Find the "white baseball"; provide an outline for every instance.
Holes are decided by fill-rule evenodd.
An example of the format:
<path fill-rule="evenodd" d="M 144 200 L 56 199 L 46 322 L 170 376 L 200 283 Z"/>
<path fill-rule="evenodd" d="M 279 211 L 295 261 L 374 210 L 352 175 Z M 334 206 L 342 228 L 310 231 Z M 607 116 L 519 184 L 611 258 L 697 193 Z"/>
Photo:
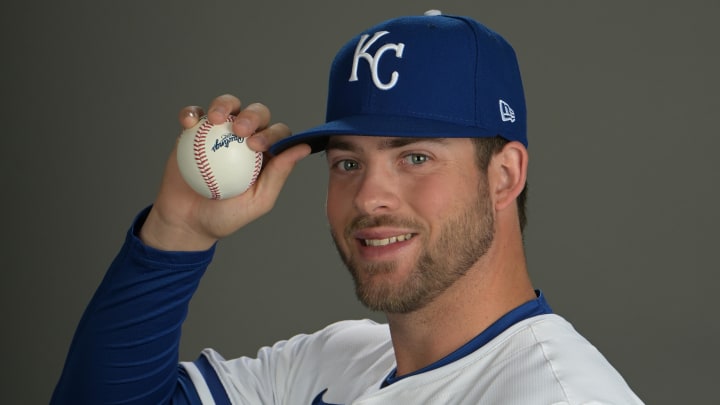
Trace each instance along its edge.
<path fill-rule="evenodd" d="M 252 150 L 247 146 L 246 139 L 238 136 L 233 133 L 231 128 L 234 117 L 230 116 L 225 123 L 217 125 L 209 123 L 206 117 L 202 117 L 194 127 L 184 130 L 180 137 L 177 149 L 177 159 L 180 171 L 186 182 L 198 193 L 208 198 L 219 200 L 233 197 L 243 193 L 254 184 L 262 166 L 263 154 Z"/>

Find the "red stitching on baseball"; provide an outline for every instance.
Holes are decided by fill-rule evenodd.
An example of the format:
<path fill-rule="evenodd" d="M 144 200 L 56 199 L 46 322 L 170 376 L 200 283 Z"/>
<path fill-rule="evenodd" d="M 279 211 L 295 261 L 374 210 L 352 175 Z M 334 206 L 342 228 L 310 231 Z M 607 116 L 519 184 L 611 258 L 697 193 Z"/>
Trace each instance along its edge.
<path fill-rule="evenodd" d="M 248 189 L 256 182 L 256 181 L 259 175 L 262 165 L 263 158 L 263 154 L 259 152 L 255 152 L 255 162 L 253 172 L 250 183 L 249 182 Z"/>
<path fill-rule="evenodd" d="M 213 126 L 207 119 L 199 128 L 194 138 L 193 147 L 195 154 L 195 161 L 201 176 L 207 187 L 211 195 L 210 198 L 217 200 L 222 198 L 221 192 L 208 161 L 206 146 L 207 135 Z M 226 122 L 231 122 L 235 119 L 233 116 L 229 116 Z"/>

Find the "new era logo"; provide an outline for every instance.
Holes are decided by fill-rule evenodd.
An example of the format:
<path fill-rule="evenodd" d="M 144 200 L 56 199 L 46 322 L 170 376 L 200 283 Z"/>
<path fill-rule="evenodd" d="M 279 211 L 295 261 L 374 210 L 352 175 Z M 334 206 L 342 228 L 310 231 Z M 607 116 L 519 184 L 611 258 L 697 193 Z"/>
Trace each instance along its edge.
<path fill-rule="evenodd" d="M 501 118 L 503 122 L 512 122 L 514 123 L 516 119 L 514 110 L 504 101 L 500 99 L 499 101 L 499 105 Z"/>

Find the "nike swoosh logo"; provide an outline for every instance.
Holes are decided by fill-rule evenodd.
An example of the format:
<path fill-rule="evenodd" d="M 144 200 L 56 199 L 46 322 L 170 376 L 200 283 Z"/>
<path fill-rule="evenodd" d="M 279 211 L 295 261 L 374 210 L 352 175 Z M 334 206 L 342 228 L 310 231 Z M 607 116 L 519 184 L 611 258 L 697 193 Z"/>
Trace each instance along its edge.
<path fill-rule="evenodd" d="M 326 390 L 321 391 L 314 399 L 311 405 L 343 405 L 341 404 L 336 404 L 326 403 L 323 399 L 324 394 L 328 391 L 328 389 L 324 389 Z"/>

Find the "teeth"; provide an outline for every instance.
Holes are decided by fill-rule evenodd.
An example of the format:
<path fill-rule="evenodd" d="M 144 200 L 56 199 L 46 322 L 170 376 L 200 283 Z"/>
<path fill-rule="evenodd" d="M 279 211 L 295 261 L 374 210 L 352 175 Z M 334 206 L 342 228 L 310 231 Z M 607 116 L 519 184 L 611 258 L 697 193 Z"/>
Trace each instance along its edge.
<path fill-rule="evenodd" d="M 385 246 L 393 243 L 400 242 L 411 239 L 413 235 L 409 233 L 402 235 L 394 236 L 389 238 L 381 239 L 364 239 L 366 246 Z"/>

